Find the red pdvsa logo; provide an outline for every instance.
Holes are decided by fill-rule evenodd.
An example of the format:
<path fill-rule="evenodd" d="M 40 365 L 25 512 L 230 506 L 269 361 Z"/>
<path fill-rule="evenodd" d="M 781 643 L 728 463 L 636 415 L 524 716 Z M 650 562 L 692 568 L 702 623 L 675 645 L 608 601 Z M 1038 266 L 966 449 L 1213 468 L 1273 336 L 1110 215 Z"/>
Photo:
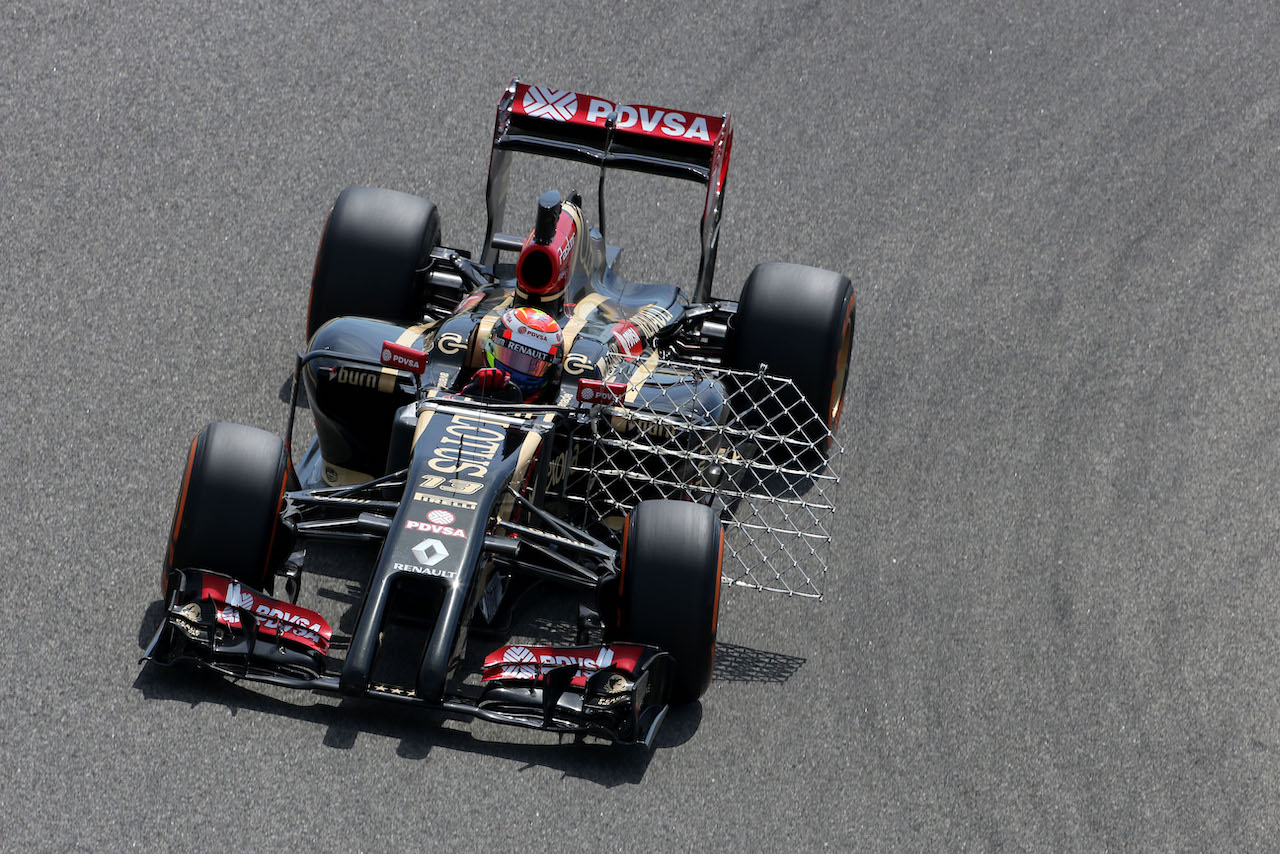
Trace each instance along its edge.
<path fill-rule="evenodd" d="M 612 382 L 587 378 L 579 378 L 576 397 L 578 401 L 589 404 L 612 405 L 623 405 L 626 399 L 627 383 Z"/>
<path fill-rule="evenodd" d="M 426 354 L 419 350 L 392 342 L 384 340 L 381 353 L 381 363 L 386 366 L 422 375 L 426 367 Z"/>
<path fill-rule="evenodd" d="M 576 93 L 566 90 L 558 90 L 546 87 L 530 86 L 527 91 L 521 104 L 526 114 L 533 117 L 550 119 L 563 123 L 573 118 L 576 113 L 578 104 Z"/>
<path fill-rule="evenodd" d="M 409 530 L 415 530 L 435 534 L 441 536 L 446 536 L 466 539 L 466 533 L 465 529 L 425 522 L 410 520 L 403 526 Z"/>
<path fill-rule="evenodd" d="M 639 329 L 632 322 L 623 320 L 612 326 L 612 335 L 618 346 L 619 352 L 623 354 L 629 361 L 640 355 L 643 351 L 643 343 Z"/>

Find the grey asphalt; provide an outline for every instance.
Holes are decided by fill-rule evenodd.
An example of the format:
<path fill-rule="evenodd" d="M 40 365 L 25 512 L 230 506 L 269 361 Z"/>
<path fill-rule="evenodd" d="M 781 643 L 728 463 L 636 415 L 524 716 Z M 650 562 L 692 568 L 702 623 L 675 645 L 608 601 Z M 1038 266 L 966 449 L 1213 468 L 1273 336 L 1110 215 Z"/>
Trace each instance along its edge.
<path fill-rule="evenodd" d="M 1122 2 L 451 4 L 111 4 L 23 0 L 0 10 L 0 343 L 10 356 L 0 378 L 0 475 L 8 491 L 0 620 L 0 850 L 777 850 L 781 851 L 1274 850 L 1280 848 L 1276 569 L 1280 296 L 1280 21 L 1275 3 Z M 159 562 L 188 442 L 211 419 L 282 429 L 281 387 L 302 334 L 309 276 L 323 213 L 342 186 L 367 183 L 424 194 L 440 205 L 447 242 L 477 248 L 492 110 L 509 75 L 619 100 L 733 114 L 736 128 L 717 287 L 731 296 L 757 261 L 803 261 L 853 276 L 860 306 L 846 412 L 837 552 L 822 604 L 726 590 L 716 680 L 700 705 L 676 712 L 651 756 L 478 724 L 438 724 L 398 708 L 233 685 L 217 679 L 136 667 L 142 625 L 156 616 Z M 635 275 L 693 259 L 697 192 L 624 177 L 610 197 Z M 348 591 L 340 577 L 310 590 L 336 608 Z"/>

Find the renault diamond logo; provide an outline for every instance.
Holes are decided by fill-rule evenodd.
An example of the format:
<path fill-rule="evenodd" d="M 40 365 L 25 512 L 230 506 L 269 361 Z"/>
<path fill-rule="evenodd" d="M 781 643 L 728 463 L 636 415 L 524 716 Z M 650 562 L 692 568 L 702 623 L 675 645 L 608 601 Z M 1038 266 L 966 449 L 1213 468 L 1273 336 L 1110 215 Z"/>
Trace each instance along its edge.
<path fill-rule="evenodd" d="M 448 552 L 442 543 L 435 539 L 425 539 L 416 546 L 412 550 L 419 563 L 429 567 L 435 565 L 448 557 Z"/>

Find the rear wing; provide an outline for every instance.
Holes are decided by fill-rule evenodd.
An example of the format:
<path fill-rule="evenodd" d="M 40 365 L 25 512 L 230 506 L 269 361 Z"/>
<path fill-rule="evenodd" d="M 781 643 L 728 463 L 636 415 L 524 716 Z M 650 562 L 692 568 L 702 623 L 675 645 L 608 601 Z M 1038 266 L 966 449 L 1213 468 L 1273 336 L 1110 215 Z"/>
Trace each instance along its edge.
<path fill-rule="evenodd" d="M 495 234 L 501 232 L 510 164 L 509 152 L 526 152 L 597 165 L 696 181 L 707 187 L 700 232 L 701 252 L 695 303 L 710 299 L 725 181 L 732 143 L 730 114 L 717 117 L 644 105 L 627 105 L 575 92 L 528 85 L 513 77 L 501 96 L 496 114 L 487 186 L 487 224 L 482 263 L 495 264 L 498 250 L 493 244 Z"/>

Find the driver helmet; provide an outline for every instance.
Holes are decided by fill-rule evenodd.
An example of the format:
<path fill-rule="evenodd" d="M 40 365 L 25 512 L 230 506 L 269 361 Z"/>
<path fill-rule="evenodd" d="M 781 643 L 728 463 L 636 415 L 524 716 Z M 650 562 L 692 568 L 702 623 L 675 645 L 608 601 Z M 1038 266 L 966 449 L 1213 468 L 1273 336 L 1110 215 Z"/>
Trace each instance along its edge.
<path fill-rule="evenodd" d="M 485 346 L 485 357 L 487 366 L 504 370 L 528 401 L 544 389 L 555 373 L 554 368 L 560 360 L 563 348 L 563 335 L 558 323 L 547 313 L 531 307 L 521 307 L 506 310 L 494 324 Z"/>

